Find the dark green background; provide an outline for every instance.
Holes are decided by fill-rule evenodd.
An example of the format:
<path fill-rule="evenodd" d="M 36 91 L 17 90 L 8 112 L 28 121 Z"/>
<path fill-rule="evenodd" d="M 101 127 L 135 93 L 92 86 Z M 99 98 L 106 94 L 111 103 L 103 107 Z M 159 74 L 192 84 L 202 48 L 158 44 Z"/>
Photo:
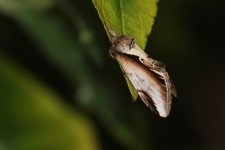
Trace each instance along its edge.
<path fill-rule="evenodd" d="M 133 149 L 172 150 L 225 150 L 225 47 L 225 2 L 221 0 L 173 0 L 169 1 L 161 0 L 158 5 L 158 13 L 145 51 L 156 59 L 165 63 L 177 89 L 178 98 L 174 99 L 171 114 L 166 120 L 156 116 L 143 104 L 139 98 L 137 102 L 132 103 L 130 94 L 118 64 L 108 56 L 108 50 L 111 46 L 103 26 L 91 1 L 64 0 L 59 1 L 49 8 L 20 15 L 9 15 L 4 13 L 0 13 L 0 48 L 2 54 L 35 76 L 48 87 L 63 98 L 65 103 L 74 109 L 88 116 L 95 126 L 102 149 Z M 59 32 L 62 26 L 63 32 Z"/>

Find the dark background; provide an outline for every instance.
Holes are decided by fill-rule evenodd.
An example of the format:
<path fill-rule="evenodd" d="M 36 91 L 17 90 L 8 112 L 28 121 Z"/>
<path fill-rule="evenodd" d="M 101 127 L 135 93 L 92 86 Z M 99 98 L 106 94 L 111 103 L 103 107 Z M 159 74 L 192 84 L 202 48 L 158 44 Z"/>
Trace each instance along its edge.
<path fill-rule="evenodd" d="M 146 108 L 139 98 L 137 102 L 132 103 L 130 94 L 118 64 L 108 56 L 108 50 L 111 45 L 96 11 L 91 1 L 65 0 L 67 1 L 59 1 L 46 9 L 37 10 L 36 15 L 32 12 L 23 16 L 2 12 L 0 16 L 0 48 L 2 54 L 35 76 L 49 88 L 62 97 L 68 106 L 88 116 L 95 127 L 102 149 L 140 149 L 169 150 L 225 150 L 225 42 L 225 0 L 185 0 L 181 1 L 177 0 L 166 1 L 162 0 L 158 3 L 158 13 L 145 51 L 156 59 L 165 63 L 177 90 L 178 98 L 174 99 L 171 113 L 169 117 L 165 119 L 156 116 Z M 34 20 L 37 14 L 44 18 L 54 18 L 63 28 L 68 37 L 64 38 L 61 34 L 49 31 L 40 19 Z M 76 53 L 70 52 L 66 38 L 71 38 L 77 48 Z M 61 45 L 65 49 L 61 52 L 54 53 L 54 49 L 60 48 Z M 51 49 L 52 45 L 56 46 Z"/>

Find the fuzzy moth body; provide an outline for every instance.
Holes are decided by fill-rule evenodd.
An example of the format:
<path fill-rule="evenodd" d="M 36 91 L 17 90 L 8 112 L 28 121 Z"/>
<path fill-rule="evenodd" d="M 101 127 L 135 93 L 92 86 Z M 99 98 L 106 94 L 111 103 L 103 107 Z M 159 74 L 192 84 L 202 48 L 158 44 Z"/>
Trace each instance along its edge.
<path fill-rule="evenodd" d="M 158 61 L 153 59 L 149 56 L 135 43 L 135 39 L 131 37 L 125 35 L 117 37 L 114 31 L 109 30 L 112 36 L 113 43 L 111 48 L 109 52 L 112 57 L 118 61 L 124 73 L 128 78 L 131 82 L 138 93 L 138 94 L 142 100 L 151 110 L 157 114 L 162 117 L 167 117 L 170 112 L 172 101 L 172 96 L 176 97 L 176 90 L 165 68 L 164 64 Z"/>

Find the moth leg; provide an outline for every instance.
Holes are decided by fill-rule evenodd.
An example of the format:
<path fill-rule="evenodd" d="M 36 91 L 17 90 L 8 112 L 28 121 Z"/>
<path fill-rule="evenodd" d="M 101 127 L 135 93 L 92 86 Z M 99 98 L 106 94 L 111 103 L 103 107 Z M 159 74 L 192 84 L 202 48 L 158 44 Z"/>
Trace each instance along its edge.
<path fill-rule="evenodd" d="M 166 66 L 163 62 L 155 60 L 152 61 L 154 62 L 152 62 L 154 67 L 156 67 L 165 68 Z"/>
<path fill-rule="evenodd" d="M 142 63 L 150 68 L 160 71 L 161 70 L 165 70 L 166 65 L 162 62 L 155 60 L 148 56 L 147 58 L 149 59 L 147 59 L 139 58 L 139 59 Z"/>

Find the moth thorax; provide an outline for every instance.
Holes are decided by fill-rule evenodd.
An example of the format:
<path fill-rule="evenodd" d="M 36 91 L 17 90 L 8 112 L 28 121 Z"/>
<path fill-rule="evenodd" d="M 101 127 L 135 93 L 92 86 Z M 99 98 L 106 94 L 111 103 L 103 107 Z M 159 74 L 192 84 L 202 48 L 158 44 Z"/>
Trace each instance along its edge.
<path fill-rule="evenodd" d="M 125 36 L 124 35 L 119 37 L 113 42 L 113 44 L 114 50 L 118 52 L 124 53 L 128 51 L 133 47 L 134 47 L 135 44 L 134 39 L 133 37 Z"/>

